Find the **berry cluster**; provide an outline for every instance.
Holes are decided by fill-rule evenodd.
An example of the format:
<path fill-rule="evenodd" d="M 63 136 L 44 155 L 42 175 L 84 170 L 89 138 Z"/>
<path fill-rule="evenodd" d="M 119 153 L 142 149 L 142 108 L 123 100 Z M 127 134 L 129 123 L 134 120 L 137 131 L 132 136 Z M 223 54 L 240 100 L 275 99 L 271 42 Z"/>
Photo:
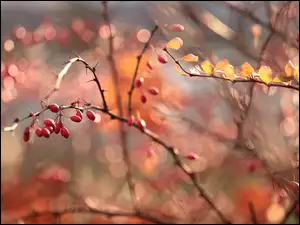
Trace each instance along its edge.
<path fill-rule="evenodd" d="M 55 103 L 51 104 L 47 107 L 51 112 L 55 113 L 59 114 L 58 115 L 55 120 L 48 118 L 44 119 L 43 123 L 43 127 L 36 127 L 36 123 L 38 122 L 37 115 L 39 115 L 39 113 L 30 113 L 30 115 L 29 116 L 33 118 L 33 120 L 30 126 L 25 128 L 23 134 L 23 139 L 26 143 L 27 142 L 29 141 L 34 129 L 35 129 L 35 133 L 37 137 L 42 137 L 49 138 L 51 134 L 56 133 L 54 134 L 58 134 L 60 133 L 65 139 L 69 138 L 70 134 L 69 130 L 64 126 L 64 124 L 61 119 L 62 119 L 62 111 L 60 107 L 56 104 Z M 77 123 L 81 122 L 82 120 L 83 115 L 81 110 L 76 110 L 76 114 L 70 117 L 70 120 Z M 86 114 L 87 118 L 93 121 L 94 121 L 96 117 L 94 112 L 90 110 L 86 110 Z"/>

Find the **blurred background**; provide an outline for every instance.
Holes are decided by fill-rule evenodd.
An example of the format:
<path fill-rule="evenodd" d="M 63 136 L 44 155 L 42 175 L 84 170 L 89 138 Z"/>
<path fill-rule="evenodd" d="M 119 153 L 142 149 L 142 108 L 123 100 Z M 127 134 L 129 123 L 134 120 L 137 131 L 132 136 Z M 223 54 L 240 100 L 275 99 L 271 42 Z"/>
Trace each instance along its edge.
<path fill-rule="evenodd" d="M 268 208 L 278 194 L 263 167 L 251 175 L 246 166 L 260 158 L 276 176 L 287 194 L 291 195 L 287 182 L 293 180 L 298 182 L 299 134 L 299 92 L 295 90 L 255 85 L 252 97 L 250 83 L 233 84 L 219 80 L 181 76 L 175 69 L 171 57 L 166 65 L 160 64 L 157 59 L 157 52 L 161 52 L 167 42 L 175 37 L 180 37 L 184 43 L 180 50 L 171 52 L 176 59 L 190 53 L 199 56 L 199 61 L 209 60 L 214 64 L 225 58 L 234 66 L 239 67 L 246 61 L 256 69 L 261 65 L 270 66 L 275 73 L 282 72 L 290 59 L 299 69 L 299 42 L 296 37 L 299 30 L 299 2 L 262 2 L 254 1 L 234 2 L 145 1 L 139 2 L 108 2 L 108 12 L 114 37 L 115 59 L 121 82 L 120 90 L 125 110 L 127 105 L 127 93 L 130 87 L 138 56 L 156 24 L 183 24 L 184 32 L 173 32 L 167 29 L 158 30 L 151 41 L 151 45 L 142 59 L 138 77 L 145 77 L 145 89 L 135 90 L 133 96 L 133 114 L 138 114 L 146 121 L 147 127 L 171 146 L 176 146 L 182 156 L 194 153 L 200 157 L 196 160 L 182 159 L 188 168 L 197 174 L 198 181 L 206 190 L 220 210 L 236 223 L 249 223 L 250 217 L 248 202 L 253 202 L 259 221 L 268 222 Z M 13 124 L 13 120 L 41 110 L 41 101 L 54 87 L 57 75 L 64 68 L 64 63 L 78 54 L 92 66 L 99 62 L 96 73 L 105 91 L 109 108 L 116 113 L 115 90 L 109 64 L 106 59 L 110 34 L 102 16 L 103 7 L 101 2 L 49 1 L 1 1 L 1 188 L 2 222 L 20 219 L 33 211 L 51 211 L 84 204 L 101 209 L 132 211 L 132 201 L 126 179 L 127 166 L 124 162 L 117 121 L 113 121 L 104 114 L 96 112 L 96 120 L 92 122 L 85 118 L 76 125 L 66 117 L 75 114 L 74 109 L 67 112 L 64 122 L 70 131 L 70 139 L 65 139 L 59 135 L 52 135 L 49 139 L 33 137 L 26 143 L 22 139 L 24 128 L 30 124 L 30 120 L 23 121 L 14 132 L 3 132 L 3 128 Z M 219 223 L 220 219 L 204 200 L 197 196 L 197 191 L 184 174 L 176 166 L 166 150 L 135 129 L 126 126 L 126 131 L 138 203 L 141 210 L 174 223 Z M 102 102 L 95 84 L 89 81 L 93 76 L 79 63 L 74 63 L 64 78 L 60 90 L 51 97 L 48 102 L 67 105 L 79 99 L 101 106 Z M 65 214 L 61 219 L 61 223 L 145 223 L 137 218 L 115 217 L 108 218 L 96 215 Z M 158 96 L 147 95 L 147 104 L 141 104 L 141 94 L 146 92 L 148 87 L 157 87 L 160 92 Z M 42 217 L 21 221 L 36 223 L 52 223 L 55 218 L 50 214 Z M 39 118 L 54 118 L 53 113 L 45 113 Z M 154 64 L 150 71 L 146 64 L 149 59 Z M 48 178 L 58 174 L 61 179 L 54 181 Z M 293 214 L 288 222 L 294 222 L 299 218 Z M 184 63 L 185 68 L 191 67 L 193 63 Z"/>

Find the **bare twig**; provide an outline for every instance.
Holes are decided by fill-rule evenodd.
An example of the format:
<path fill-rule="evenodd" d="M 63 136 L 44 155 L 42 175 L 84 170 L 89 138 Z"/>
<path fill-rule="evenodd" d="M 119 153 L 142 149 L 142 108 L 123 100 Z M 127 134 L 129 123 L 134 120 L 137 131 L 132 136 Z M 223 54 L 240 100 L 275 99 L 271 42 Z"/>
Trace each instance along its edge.
<path fill-rule="evenodd" d="M 137 57 L 137 61 L 133 77 L 130 89 L 128 93 L 128 112 L 129 116 L 131 115 L 132 111 L 132 95 L 134 91 L 135 86 L 135 82 L 139 68 L 141 60 L 145 52 L 149 45 L 152 38 L 157 30 L 158 30 L 159 26 L 157 25 L 152 29 L 150 37 L 139 55 Z"/>
<path fill-rule="evenodd" d="M 113 40 L 114 38 L 112 34 L 110 22 L 109 18 L 107 5 L 107 1 L 102 1 L 103 7 L 103 15 L 104 21 L 109 28 L 110 35 L 109 38 L 109 53 L 108 58 L 110 65 L 113 77 L 115 89 L 116 91 L 116 98 L 117 106 L 119 113 L 120 117 L 123 117 L 124 113 L 123 112 L 122 100 L 120 90 L 119 80 L 119 76 L 114 59 L 114 51 Z M 135 187 L 132 176 L 132 169 L 129 157 L 128 146 L 127 144 L 125 128 L 123 123 L 120 123 L 119 126 L 121 138 L 121 144 L 123 151 L 124 160 L 126 164 L 127 168 L 127 171 L 126 176 L 129 188 L 131 194 L 134 207 L 137 212 L 139 211 L 137 203 L 137 199 L 135 193 Z"/>
<path fill-rule="evenodd" d="M 147 221 L 159 224 L 165 224 L 169 223 L 169 222 L 158 219 L 147 214 L 142 212 L 128 212 L 114 211 L 102 210 L 93 208 L 86 206 L 80 206 L 78 207 L 74 207 L 68 208 L 61 210 L 52 212 L 50 213 L 54 216 L 60 216 L 60 217 L 65 214 L 72 213 L 77 213 L 81 214 L 85 213 L 96 214 L 105 216 L 110 217 L 136 217 L 147 220 Z M 35 218 L 45 215 L 49 214 L 49 211 L 42 211 L 40 212 L 34 212 L 22 217 L 23 218 L 18 218 L 18 220 L 23 220 L 23 221 L 28 219 Z M 13 224 L 13 221 L 9 222 Z"/>
<path fill-rule="evenodd" d="M 254 206 L 252 202 L 249 202 L 248 206 L 249 204 L 249 208 L 251 215 L 251 219 L 254 224 L 258 224 L 258 223 L 255 210 Z"/>

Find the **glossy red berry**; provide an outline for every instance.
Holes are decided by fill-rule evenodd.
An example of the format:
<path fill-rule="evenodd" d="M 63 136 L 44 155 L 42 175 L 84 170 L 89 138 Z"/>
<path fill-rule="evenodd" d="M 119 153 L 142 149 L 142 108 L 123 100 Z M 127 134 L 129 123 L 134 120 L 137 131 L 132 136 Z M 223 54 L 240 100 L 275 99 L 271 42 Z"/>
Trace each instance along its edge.
<path fill-rule="evenodd" d="M 41 128 L 37 128 L 35 132 L 35 133 L 38 137 L 42 137 L 43 136 L 42 129 Z"/>
<path fill-rule="evenodd" d="M 70 134 L 68 129 L 64 127 L 62 127 L 60 131 L 61 135 L 65 138 L 67 139 L 68 138 Z"/>
<path fill-rule="evenodd" d="M 76 115 L 80 117 L 82 119 L 83 114 L 82 113 L 79 109 L 76 113 Z"/>
<path fill-rule="evenodd" d="M 141 95 L 141 101 L 144 105 L 147 101 L 147 97 L 145 95 Z"/>
<path fill-rule="evenodd" d="M 135 85 L 138 89 L 139 88 L 144 84 L 144 79 L 145 78 L 141 77 L 140 78 L 136 80 Z"/>
<path fill-rule="evenodd" d="M 158 95 L 159 94 L 159 90 L 155 87 L 152 87 L 148 89 L 148 92 L 152 95 Z"/>
<path fill-rule="evenodd" d="M 50 132 L 51 135 L 54 131 L 55 129 L 55 125 L 54 127 L 52 126 L 48 126 L 46 127 Z"/>
<path fill-rule="evenodd" d="M 62 121 L 59 121 L 55 123 L 55 129 L 54 131 L 57 135 L 60 131 L 60 130 L 63 126 L 63 125 Z"/>
<path fill-rule="evenodd" d="M 54 104 L 49 105 L 49 108 L 51 112 L 56 113 L 60 111 L 60 109 L 58 105 L 53 103 Z"/>
<path fill-rule="evenodd" d="M 89 117 L 87 118 L 93 121 L 96 119 L 95 113 L 93 111 L 89 110 L 87 110 L 86 112 L 86 116 Z"/>
<path fill-rule="evenodd" d="M 166 64 L 168 61 L 167 57 L 164 55 L 158 55 L 158 61 L 163 64 Z"/>
<path fill-rule="evenodd" d="M 71 116 L 70 119 L 74 122 L 80 123 L 79 122 L 83 119 L 76 115 L 73 116 Z"/>
<path fill-rule="evenodd" d="M 30 131 L 29 127 L 27 127 L 24 129 L 23 136 L 23 140 L 26 142 L 28 142 L 30 138 Z"/>
<path fill-rule="evenodd" d="M 48 127 L 52 126 L 53 128 L 55 125 L 55 123 L 53 119 L 45 119 L 44 121 L 44 125 Z"/>
<path fill-rule="evenodd" d="M 50 137 L 50 133 L 49 129 L 47 129 L 46 127 L 42 129 L 42 133 L 45 138 L 49 138 Z"/>
<path fill-rule="evenodd" d="M 140 128 L 138 129 L 144 130 L 146 127 L 146 122 L 142 119 L 141 119 L 137 121 L 137 126 Z"/>
<path fill-rule="evenodd" d="M 195 160 L 199 158 L 199 156 L 195 153 L 189 153 L 186 157 L 190 160 Z"/>

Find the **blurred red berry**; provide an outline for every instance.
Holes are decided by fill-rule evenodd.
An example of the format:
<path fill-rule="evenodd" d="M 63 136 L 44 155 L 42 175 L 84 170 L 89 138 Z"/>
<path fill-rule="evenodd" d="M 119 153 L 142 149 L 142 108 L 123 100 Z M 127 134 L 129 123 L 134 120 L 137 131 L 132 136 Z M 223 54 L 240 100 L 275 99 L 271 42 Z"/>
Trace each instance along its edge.
<path fill-rule="evenodd" d="M 46 127 L 50 132 L 51 135 L 54 131 L 55 129 L 55 125 L 54 127 L 52 126 L 48 126 Z"/>
<path fill-rule="evenodd" d="M 27 127 L 24 129 L 23 136 L 23 140 L 26 142 L 28 142 L 30 138 L 30 129 L 31 128 Z"/>
<path fill-rule="evenodd" d="M 299 190 L 299 184 L 295 181 L 289 181 L 289 185 L 294 193 L 297 193 Z"/>
<path fill-rule="evenodd" d="M 89 119 L 93 121 L 94 121 L 96 117 L 94 112 L 90 110 L 87 110 L 86 113 L 86 115 L 88 118 Z"/>
<path fill-rule="evenodd" d="M 144 81 L 144 79 L 145 78 L 141 77 L 140 78 L 136 80 L 136 87 L 139 88 L 143 85 Z"/>
<path fill-rule="evenodd" d="M 184 30 L 184 26 L 180 24 L 172 24 L 174 25 L 170 25 L 168 28 L 169 30 L 175 32 L 179 32 Z"/>
<path fill-rule="evenodd" d="M 151 71 L 153 68 L 153 66 L 151 61 L 147 61 L 147 66 Z"/>
<path fill-rule="evenodd" d="M 299 205 L 298 203 L 295 209 L 295 215 L 298 216 L 299 216 Z"/>
<path fill-rule="evenodd" d="M 148 89 L 148 92 L 153 95 L 158 95 L 159 93 L 159 91 L 156 87 L 152 87 Z"/>
<path fill-rule="evenodd" d="M 144 105 L 147 101 L 147 97 L 145 95 L 141 95 L 141 101 Z"/>
<path fill-rule="evenodd" d="M 167 57 L 164 55 L 158 55 L 158 61 L 163 64 L 166 64 L 168 61 Z"/>
<path fill-rule="evenodd" d="M 83 119 L 76 115 L 73 116 L 71 116 L 70 119 L 74 122 L 80 123 L 79 122 Z"/>
<path fill-rule="evenodd" d="M 199 158 L 199 156 L 197 154 L 193 153 L 189 153 L 187 156 L 188 159 L 191 160 L 195 160 Z"/>
<path fill-rule="evenodd" d="M 56 104 L 51 104 L 49 107 L 50 111 L 54 113 L 55 113 L 59 112 L 60 109 L 58 105 Z"/>
<path fill-rule="evenodd" d="M 144 130 L 146 127 L 146 122 L 142 119 L 141 119 L 137 121 L 137 126 L 140 128 L 138 129 Z"/>
<path fill-rule="evenodd" d="M 68 129 L 64 127 L 62 127 L 60 131 L 61 135 L 65 138 L 67 139 L 68 138 L 70 134 Z"/>
<path fill-rule="evenodd" d="M 135 117 L 134 116 L 130 116 L 127 122 L 129 126 L 133 125 L 135 121 Z"/>
<path fill-rule="evenodd" d="M 251 173 L 256 171 L 258 167 L 258 163 L 255 161 L 251 161 L 248 165 L 247 169 L 249 173 L 250 172 Z"/>
<path fill-rule="evenodd" d="M 299 42 L 299 33 L 297 33 L 296 37 L 296 41 Z"/>

